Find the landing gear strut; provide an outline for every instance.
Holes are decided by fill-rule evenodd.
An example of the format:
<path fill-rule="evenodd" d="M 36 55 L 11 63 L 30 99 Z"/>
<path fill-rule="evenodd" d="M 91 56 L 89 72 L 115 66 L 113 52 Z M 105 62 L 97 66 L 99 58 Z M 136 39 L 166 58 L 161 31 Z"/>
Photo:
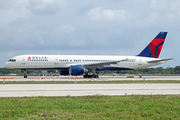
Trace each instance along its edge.
<path fill-rule="evenodd" d="M 23 69 L 20 71 L 24 73 L 24 78 L 27 78 L 26 69 Z"/>

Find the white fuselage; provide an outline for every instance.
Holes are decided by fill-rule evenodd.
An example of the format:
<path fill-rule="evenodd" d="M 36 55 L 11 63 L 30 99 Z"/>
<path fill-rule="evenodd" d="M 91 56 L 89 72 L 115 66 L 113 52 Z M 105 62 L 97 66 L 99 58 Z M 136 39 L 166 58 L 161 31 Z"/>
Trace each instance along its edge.
<path fill-rule="evenodd" d="M 80 65 L 84 66 L 88 64 L 95 64 L 113 61 L 124 60 L 115 64 L 105 65 L 102 67 L 109 67 L 118 68 L 120 71 L 121 67 L 123 71 L 123 69 L 139 69 L 148 67 L 164 63 L 164 61 L 163 61 L 156 63 L 148 63 L 148 61 L 156 60 L 160 60 L 157 58 L 144 57 L 136 56 L 109 56 L 91 55 L 22 55 L 11 58 L 8 62 L 5 63 L 5 68 L 14 69 L 59 69 L 68 68 L 73 65 Z"/>

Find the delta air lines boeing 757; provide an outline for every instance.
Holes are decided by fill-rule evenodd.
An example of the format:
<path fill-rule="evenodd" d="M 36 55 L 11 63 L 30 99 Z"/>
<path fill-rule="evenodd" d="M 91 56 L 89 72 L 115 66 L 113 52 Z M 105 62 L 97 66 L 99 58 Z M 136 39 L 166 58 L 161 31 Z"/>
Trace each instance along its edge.
<path fill-rule="evenodd" d="M 4 67 L 10 69 L 21 69 L 24 73 L 24 78 L 27 78 L 26 70 L 29 69 L 55 69 L 59 70 L 59 74 L 62 75 L 83 75 L 85 79 L 86 78 L 97 78 L 99 77 L 96 71 L 109 70 L 130 70 L 141 69 L 152 66 L 158 65 L 164 63 L 169 60 L 173 60 L 171 58 L 169 59 L 159 59 L 159 56 L 165 40 L 167 33 L 168 32 L 160 32 L 149 44 L 139 55 L 133 56 L 112 56 L 90 55 L 24 55 L 16 56 L 10 59 L 9 60 L 9 61 L 4 64 Z M 92 71 L 92 74 L 87 74 Z"/>

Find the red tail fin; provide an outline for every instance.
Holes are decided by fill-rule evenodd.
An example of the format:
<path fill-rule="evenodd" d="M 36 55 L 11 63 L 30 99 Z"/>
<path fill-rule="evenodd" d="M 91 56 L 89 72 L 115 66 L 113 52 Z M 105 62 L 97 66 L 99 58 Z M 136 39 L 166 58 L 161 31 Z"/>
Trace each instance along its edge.
<path fill-rule="evenodd" d="M 160 32 L 149 44 L 138 56 L 149 57 L 158 58 L 160 54 L 162 48 L 167 34 L 167 32 Z"/>

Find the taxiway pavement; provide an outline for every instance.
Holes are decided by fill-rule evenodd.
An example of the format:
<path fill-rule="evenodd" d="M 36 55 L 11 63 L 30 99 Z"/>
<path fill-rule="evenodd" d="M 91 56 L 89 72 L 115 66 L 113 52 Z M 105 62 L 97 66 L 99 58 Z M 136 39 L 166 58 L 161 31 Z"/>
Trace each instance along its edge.
<path fill-rule="evenodd" d="M 4 81 L 2 80 L 5 79 L 5 81 L 76 81 L 74 80 L 79 81 L 85 81 L 89 80 L 94 81 L 92 80 L 97 81 L 118 81 L 131 80 L 129 81 L 136 80 L 143 81 L 145 78 L 146 82 L 148 80 L 180 80 L 180 76 L 140 76 L 142 77 L 136 76 L 100 76 L 100 78 L 96 79 L 98 78 L 87 78 L 85 79 L 81 77 L 83 76 L 68 76 L 70 77 L 64 76 L 54 76 L 56 77 L 50 76 L 30 76 L 27 78 L 23 78 L 23 76 L 1 76 L 0 79 L 0 81 Z M 128 78 L 128 77 L 132 77 L 133 78 Z"/>
<path fill-rule="evenodd" d="M 0 87 L 0 97 L 23 97 L 28 96 L 26 97 L 39 96 L 78 96 L 97 95 L 136 95 L 134 94 L 143 95 L 152 95 L 159 94 L 163 95 L 170 94 L 180 94 L 180 84 L 178 83 L 170 83 L 165 84 L 4 84 L 6 85 L 1 84 Z"/>

